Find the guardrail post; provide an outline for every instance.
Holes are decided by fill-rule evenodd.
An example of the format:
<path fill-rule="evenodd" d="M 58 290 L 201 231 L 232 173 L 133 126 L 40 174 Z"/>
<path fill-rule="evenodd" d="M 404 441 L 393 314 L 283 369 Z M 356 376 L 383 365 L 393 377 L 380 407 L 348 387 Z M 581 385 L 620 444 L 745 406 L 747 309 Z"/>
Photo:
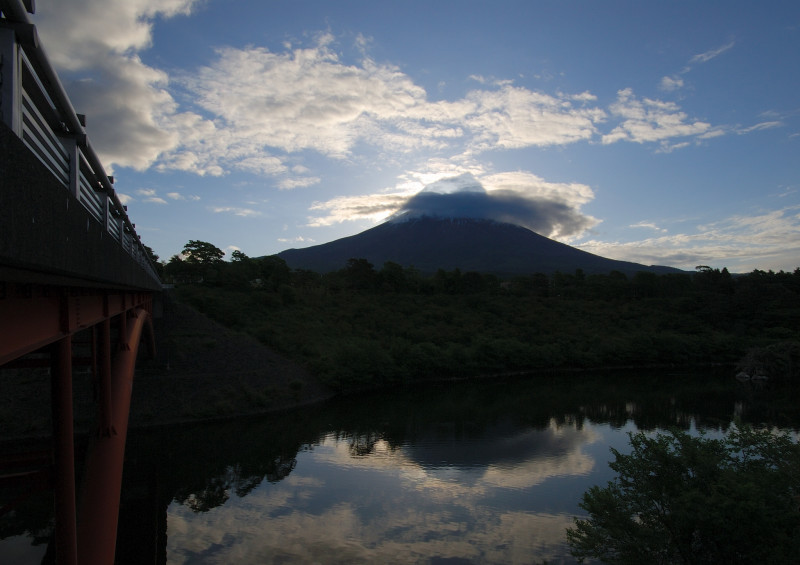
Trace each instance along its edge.
<path fill-rule="evenodd" d="M 102 222 L 104 230 L 106 233 L 110 232 L 109 224 L 110 226 L 111 215 L 109 211 L 109 208 L 111 201 L 108 194 L 104 192 L 103 197 Z"/>
<path fill-rule="evenodd" d="M 68 154 L 69 164 L 69 189 L 72 195 L 80 202 L 82 199 L 80 189 L 80 155 L 77 140 L 74 136 L 68 137 L 60 137 L 63 147 Z"/>
<path fill-rule="evenodd" d="M 14 30 L 9 28 L 0 28 L 0 117 L 14 132 L 18 137 L 22 137 L 22 113 L 21 109 L 22 99 L 21 82 L 19 73 L 21 64 L 19 50 Z"/>

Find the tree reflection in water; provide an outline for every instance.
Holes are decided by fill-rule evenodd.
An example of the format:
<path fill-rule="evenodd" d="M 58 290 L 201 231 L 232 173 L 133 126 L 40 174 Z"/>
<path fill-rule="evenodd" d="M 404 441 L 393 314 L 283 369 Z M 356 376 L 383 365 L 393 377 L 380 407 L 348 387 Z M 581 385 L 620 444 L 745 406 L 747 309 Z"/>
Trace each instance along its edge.
<path fill-rule="evenodd" d="M 394 561 L 451 557 L 481 562 L 549 559 L 552 563 L 565 561 L 548 539 L 559 540 L 586 486 L 575 478 L 604 472 L 609 443 L 629 429 L 700 428 L 724 434 L 735 417 L 760 425 L 771 414 L 781 414 L 781 426 L 798 426 L 797 400 L 781 392 L 784 407 L 737 387 L 731 377 L 658 375 L 649 373 L 619 376 L 581 374 L 452 383 L 347 398 L 299 411 L 242 420 L 131 434 L 128 442 L 117 563 L 176 563 L 204 544 L 201 525 L 195 537 L 176 528 L 192 528 L 191 515 L 202 516 L 211 537 L 229 525 L 214 520 L 235 519 L 237 507 L 249 522 L 242 532 L 268 525 L 276 532 L 259 531 L 256 537 L 268 539 L 273 556 L 299 560 L 291 546 L 302 532 L 317 539 L 320 556 L 363 559 L 395 546 Z M 48 528 L 40 523 L 1 524 L 4 537 Z M 513 543 L 505 537 L 538 539 L 539 550 L 528 548 L 532 541 L 500 551 L 499 547 Z M 224 553 L 227 544 L 237 545 L 234 532 L 208 545 Z M 357 536 L 364 538 L 343 540 L 348 550 L 325 545 L 322 541 Z M 187 540 L 195 549 L 173 547 L 170 541 Z M 322 517 L 340 530 L 319 530 Z M 193 553 L 197 562 L 217 562 L 214 558 Z M 474 548 L 482 540 L 497 547 Z M 405 485 L 411 494 L 398 492 L 398 485 Z M 313 474 L 323 468 L 327 475 L 314 478 Z M 289 525 L 289 513 L 298 521 Z"/>

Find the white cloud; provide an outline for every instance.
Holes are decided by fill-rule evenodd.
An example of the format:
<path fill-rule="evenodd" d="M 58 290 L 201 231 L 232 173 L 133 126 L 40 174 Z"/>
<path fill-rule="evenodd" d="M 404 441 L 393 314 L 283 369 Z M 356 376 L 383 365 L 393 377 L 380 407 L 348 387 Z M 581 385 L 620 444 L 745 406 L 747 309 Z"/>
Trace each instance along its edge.
<path fill-rule="evenodd" d="M 296 188 L 303 188 L 315 185 L 321 182 L 321 178 L 317 177 L 303 177 L 299 178 L 291 178 L 283 179 L 277 183 L 280 189 L 289 190 Z"/>
<path fill-rule="evenodd" d="M 218 119 L 219 126 L 235 131 L 239 140 L 247 147 L 273 147 L 289 152 L 312 149 L 330 157 L 342 157 L 348 154 L 364 125 L 374 119 L 388 120 L 401 118 L 407 109 L 424 99 L 425 92 L 394 67 L 378 65 L 368 60 L 361 65 L 344 65 L 328 46 L 331 36 L 322 36 L 316 46 L 277 54 L 263 48 L 234 49 L 229 47 L 219 49 L 217 61 L 180 80 L 196 98 L 196 103 Z"/>
<path fill-rule="evenodd" d="M 668 145 L 668 140 L 675 137 L 687 137 L 698 136 L 709 131 L 712 127 L 709 123 L 698 121 L 688 121 L 688 117 L 675 103 L 645 98 L 640 100 L 634 96 L 632 89 L 628 88 L 619 91 L 617 101 L 609 107 L 612 114 L 622 119 L 622 123 L 601 138 L 604 145 L 623 140 L 639 143 L 654 142 L 660 142 Z"/>
<path fill-rule="evenodd" d="M 669 92 L 677 90 L 683 87 L 684 83 L 683 79 L 677 76 L 665 76 L 661 79 L 660 88 L 661 90 Z"/>
<path fill-rule="evenodd" d="M 262 213 L 253 209 L 238 207 L 210 206 L 209 210 L 215 213 L 225 213 L 232 214 L 237 216 L 246 217 L 252 217 L 261 216 Z"/>
<path fill-rule="evenodd" d="M 768 121 L 766 122 L 762 122 L 746 128 L 739 129 L 738 132 L 740 134 L 745 134 L 750 133 L 754 131 L 759 131 L 781 127 L 785 124 L 781 121 Z"/>
<path fill-rule="evenodd" d="M 734 47 L 735 43 L 734 41 L 730 41 L 730 42 L 717 48 L 696 55 L 691 58 L 690 62 L 691 64 L 698 63 L 704 63 L 709 61 L 713 59 Z"/>
<path fill-rule="evenodd" d="M 214 61 L 172 77 L 142 62 L 139 54 L 152 45 L 155 20 L 188 13 L 199 3 L 194 0 L 134 0 L 128 1 L 66 0 L 59 5 L 45 4 L 35 19 L 78 108 L 87 108 L 90 137 L 105 163 L 144 169 L 177 170 L 217 177 L 235 169 L 277 179 L 276 186 L 283 190 L 320 183 L 319 177 L 304 174 L 305 166 L 298 162 L 308 150 L 333 160 L 361 158 L 363 150 L 380 154 L 382 159 L 401 163 L 403 155 L 422 150 L 432 157 L 462 161 L 485 151 L 566 145 L 600 138 L 604 144 L 624 140 L 639 143 L 658 143 L 662 152 L 680 147 L 669 139 L 707 134 L 713 129 L 708 123 L 692 120 L 673 103 L 635 98 L 631 89 L 621 90 L 609 113 L 597 105 L 597 97 L 590 92 L 549 94 L 514 85 L 511 80 L 471 76 L 478 87 L 457 100 L 428 101 L 427 92 L 395 65 L 373 61 L 368 54 L 369 40 L 359 35 L 355 41 L 363 59 L 346 63 L 334 49 L 331 33 L 321 33 L 307 46 L 285 45 L 282 52 L 255 46 L 218 48 Z M 731 47 L 725 46 L 692 59 L 703 62 Z M 598 129 L 612 117 L 621 121 L 608 134 Z M 663 78 L 671 89 L 682 82 L 676 77 Z M 175 97 L 176 87 L 186 96 Z"/>
<path fill-rule="evenodd" d="M 542 199 L 562 202 L 574 207 L 578 207 L 589 202 L 594 199 L 594 192 L 588 185 L 577 183 L 565 183 L 549 182 L 534 174 L 526 171 L 507 172 L 491 174 L 481 177 L 481 181 L 489 193 L 496 190 L 510 191 L 525 197 Z"/>
<path fill-rule="evenodd" d="M 185 195 L 178 192 L 170 192 L 165 195 L 172 200 L 179 201 L 197 201 L 201 199 L 198 195 Z"/>
<path fill-rule="evenodd" d="M 669 230 L 661 228 L 653 222 L 642 221 L 635 224 L 630 225 L 629 227 L 634 228 L 644 228 L 653 230 L 658 232 L 665 233 Z"/>
<path fill-rule="evenodd" d="M 162 153 L 156 165 L 157 169 L 162 171 L 172 169 L 190 172 L 202 176 L 220 177 L 226 173 L 226 168 L 215 151 L 214 147 L 229 144 L 229 152 L 242 154 L 241 148 L 237 147 L 235 139 L 228 132 L 218 130 L 214 123 L 194 113 L 184 113 L 172 116 L 172 125 L 175 130 L 182 132 L 180 136 L 180 142 Z"/>
<path fill-rule="evenodd" d="M 602 109 L 587 107 L 574 107 L 567 96 L 552 96 L 518 87 L 506 86 L 498 90 L 471 91 L 464 100 L 472 106 L 463 118 L 463 122 L 473 133 L 472 147 L 478 151 L 497 148 L 509 149 L 536 146 L 562 145 L 590 139 L 597 133 L 595 123 L 603 121 L 607 115 Z"/>
<path fill-rule="evenodd" d="M 70 95 L 78 111 L 88 112 L 87 127 L 92 143 L 106 168 L 110 170 L 114 164 L 132 167 L 141 170 L 148 168 L 161 153 L 179 144 L 179 135 L 170 129 L 169 118 L 176 109 L 176 104 L 166 89 L 168 80 L 166 74 L 146 66 L 136 57 L 126 58 L 120 57 L 115 62 L 111 59 L 95 67 L 93 77 L 72 81 L 67 79 Z"/>
<path fill-rule="evenodd" d="M 204 114 L 185 112 L 173 116 L 173 130 L 180 133 L 180 146 L 165 152 L 159 163 L 160 168 L 184 170 L 218 176 L 233 168 L 265 175 L 280 175 L 289 170 L 282 155 L 311 150 L 333 159 L 350 158 L 359 144 L 397 154 L 419 150 L 448 155 L 473 154 L 487 150 L 562 145 L 590 139 L 598 133 L 596 124 L 606 120 L 606 111 L 591 105 L 597 97 L 590 93 L 548 95 L 512 85 L 510 81 L 496 81 L 486 88 L 469 92 L 462 100 L 428 102 L 426 92 L 395 66 L 377 63 L 366 57 L 356 64 L 346 64 L 330 49 L 331 35 L 321 35 L 315 45 L 276 53 L 261 47 L 241 49 L 226 47 L 218 49 L 216 61 L 178 79 Z M 281 188 L 293 187 L 292 181 L 281 181 Z"/>
<path fill-rule="evenodd" d="M 139 195 L 143 197 L 142 201 L 148 203 L 167 204 L 166 200 L 158 196 L 154 189 L 139 189 L 135 192 Z"/>
<path fill-rule="evenodd" d="M 661 145 L 661 147 L 655 152 L 660 153 L 670 153 L 676 150 L 681 149 L 687 147 L 691 145 L 689 141 L 671 144 L 665 141 Z"/>
<path fill-rule="evenodd" d="M 788 264 L 800 265 L 800 206 L 792 206 L 750 216 L 736 215 L 717 222 L 697 226 L 695 231 L 628 242 L 605 242 L 593 240 L 578 245 L 581 249 L 607 257 L 649 264 L 659 264 L 691 269 L 700 264 L 714 265 L 720 267 L 727 266 L 732 272 L 746 272 L 756 269 L 784 268 Z"/>
<path fill-rule="evenodd" d="M 315 241 L 314 239 L 301 236 L 299 236 L 292 238 L 277 238 L 277 241 L 281 243 L 314 243 Z"/>
<path fill-rule="evenodd" d="M 236 168 L 245 171 L 251 172 L 260 175 L 274 175 L 282 173 L 286 171 L 286 167 L 283 163 L 281 159 L 273 156 L 262 154 L 257 154 L 253 155 L 248 155 L 240 159 L 236 163 Z"/>
<path fill-rule="evenodd" d="M 597 96 L 592 94 L 586 90 L 585 92 L 578 94 L 570 96 L 571 99 L 576 101 L 583 102 L 592 102 L 597 101 Z"/>
<path fill-rule="evenodd" d="M 38 6 L 34 20 L 50 59 L 59 70 L 77 111 L 89 114 L 87 126 L 92 142 L 105 166 L 110 170 L 113 163 L 145 170 L 164 151 L 176 146 L 180 137 L 169 124 L 171 117 L 177 110 L 175 102 L 167 89 L 168 77 L 164 72 L 145 65 L 136 54 L 151 45 L 153 20 L 157 17 L 169 17 L 190 12 L 196 0 L 63 0 L 59 2 L 46 2 Z"/>
<path fill-rule="evenodd" d="M 116 192 L 117 196 L 122 204 L 125 205 L 129 204 L 131 201 L 135 201 L 133 197 L 127 194 Z"/>
<path fill-rule="evenodd" d="M 728 134 L 728 129 L 724 127 L 718 126 L 720 127 L 715 127 L 699 135 L 698 139 L 704 140 L 722 136 Z"/>
<path fill-rule="evenodd" d="M 347 196 L 337 197 L 324 202 L 314 202 L 309 209 L 315 211 L 326 211 L 328 215 L 309 218 L 308 227 L 323 227 L 347 221 L 369 220 L 377 223 L 385 219 L 398 210 L 407 200 L 409 195 L 404 193 L 380 193 L 355 196 Z"/>
<path fill-rule="evenodd" d="M 57 2 L 38 2 L 35 22 L 40 32 L 49 38 L 57 38 L 58 49 L 49 50 L 48 56 L 59 67 L 68 70 L 84 69 L 97 62 L 100 53 L 124 56 L 149 47 L 152 41 L 152 21 L 157 17 L 169 18 L 179 14 L 189 14 L 197 0 L 61 0 Z"/>

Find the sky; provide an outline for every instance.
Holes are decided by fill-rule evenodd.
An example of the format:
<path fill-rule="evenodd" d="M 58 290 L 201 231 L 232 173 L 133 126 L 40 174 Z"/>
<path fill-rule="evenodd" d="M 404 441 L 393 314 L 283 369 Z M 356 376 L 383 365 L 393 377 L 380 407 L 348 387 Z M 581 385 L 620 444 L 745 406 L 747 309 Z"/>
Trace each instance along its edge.
<path fill-rule="evenodd" d="M 800 266 L 800 5 L 792 1 L 492 1 L 38 0 L 32 21 L 78 112 L 86 114 L 88 134 L 142 238 L 163 260 L 180 252 L 189 239 L 207 241 L 230 253 L 237 249 L 252 257 L 320 244 L 358 233 L 405 211 L 421 209 L 431 194 L 462 193 L 461 198 L 482 198 L 514 221 L 556 240 L 605 257 L 693 270 L 699 264 L 745 273 L 755 269 L 791 271 Z"/>

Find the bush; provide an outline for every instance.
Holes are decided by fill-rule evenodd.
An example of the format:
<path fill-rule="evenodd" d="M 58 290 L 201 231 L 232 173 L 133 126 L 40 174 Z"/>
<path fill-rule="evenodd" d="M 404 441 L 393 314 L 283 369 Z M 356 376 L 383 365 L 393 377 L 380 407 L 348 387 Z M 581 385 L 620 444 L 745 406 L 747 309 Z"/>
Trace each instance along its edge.
<path fill-rule="evenodd" d="M 643 433 L 631 434 L 632 453 L 624 455 L 612 448 L 616 460 L 609 465 L 619 475 L 604 488 L 595 486 L 585 493 L 580 506 L 589 513 L 588 519 L 575 519 L 575 526 L 566 532 L 574 556 L 580 559 L 591 557 L 611 564 L 766 563 L 797 563 L 800 547 L 800 447 L 787 435 L 774 435 L 767 431 L 733 430 L 724 440 L 713 440 L 677 431 L 650 437 Z"/>
<path fill-rule="evenodd" d="M 744 372 L 750 376 L 763 375 L 779 381 L 792 380 L 797 380 L 800 373 L 800 342 L 792 341 L 786 341 L 759 348 L 752 348 L 738 364 L 738 370 Z"/>

